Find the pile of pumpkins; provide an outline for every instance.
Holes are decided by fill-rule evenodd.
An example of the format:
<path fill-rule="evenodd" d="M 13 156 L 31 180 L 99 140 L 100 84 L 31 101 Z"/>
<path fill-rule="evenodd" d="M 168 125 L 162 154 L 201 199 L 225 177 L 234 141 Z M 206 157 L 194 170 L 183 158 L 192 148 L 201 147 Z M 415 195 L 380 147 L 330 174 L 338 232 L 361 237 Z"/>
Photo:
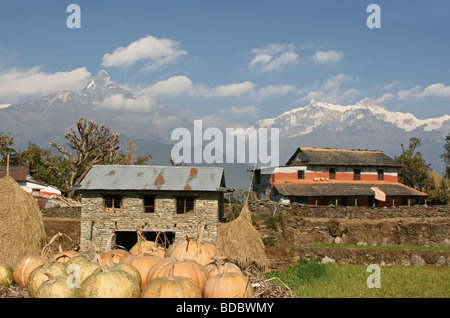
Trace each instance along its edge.
<path fill-rule="evenodd" d="M 46 258 L 43 254 L 26 256 L 13 270 L 9 265 L 0 264 L 0 285 L 14 282 L 21 287 L 27 287 L 31 297 L 38 298 L 223 298 L 249 298 L 254 296 L 252 284 L 237 265 L 228 261 L 226 257 L 220 257 L 214 244 L 203 241 L 203 225 L 198 238 L 181 238 L 167 248 L 157 243 L 158 236 L 154 242 L 145 240 L 137 229 L 137 244 L 128 251 L 117 248 L 102 252 L 96 250 L 93 262 L 77 251 L 62 252 Z"/>

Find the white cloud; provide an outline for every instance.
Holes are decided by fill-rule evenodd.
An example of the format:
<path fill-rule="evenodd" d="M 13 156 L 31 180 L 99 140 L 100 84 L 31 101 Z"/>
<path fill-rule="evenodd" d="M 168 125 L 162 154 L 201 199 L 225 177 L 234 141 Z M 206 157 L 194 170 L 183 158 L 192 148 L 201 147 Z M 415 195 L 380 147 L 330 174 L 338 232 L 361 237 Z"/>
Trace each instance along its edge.
<path fill-rule="evenodd" d="M 96 106 L 103 109 L 108 109 L 116 111 L 131 112 L 147 112 L 151 110 L 156 104 L 156 99 L 150 95 L 143 95 L 138 97 L 134 99 L 129 98 L 125 98 L 122 94 L 117 94 L 104 98 L 103 102 Z"/>
<path fill-rule="evenodd" d="M 386 100 L 390 100 L 394 98 L 394 95 L 391 93 L 386 93 L 384 94 L 379 98 L 375 101 L 379 104 L 383 104 Z"/>
<path fill-rule="evenodd" d="M 330 75 L 325 82 L 321 83 L 317 83 L 310 87 L 306 87 L 299 90 L 300 94 L 304 93 L 307 94 L 302 96 L 297 100 L 302 102 L 307 101 L 314 99 L 320 101 L 341 104 L 355 102 L 357 99 L 362 97 L 364 92 L 358 89 L 344 87 L 349 83 L 353 82 L 353 78 L 347 74 Z"/>
<path fill-rule="evenodd" d="M 296 85 L 268 85 L 270 86 L 263 87 L 256 91 L 256 98 L 259 100 L 275 95 L 284 95 L 292 92 L 296 90 Z"/>
<path fill-rule="evenodd" d="M 154 96 L 177 96 L 183 93 L 192 91 L 193 86 L 192 81 L 186 76 L 173 76 L 166 80 L 159 81 L 156 83 L 143 90 L 141 93 L 149 93 Z"/>
<path fill-rule="evenodd" d="M 192 93 L 192 95 L 212 98 L 216 97 L 220 97 L 239 96 L 245 93 L 251 92 L 255 86 L 251 81 L 247 81 L 242 83 L 235 83 L 224 85 L 220 85 L 214 88 L 207 88 L 203 86 L 198 86 Z"/>
<path fill-rule="evenodd" d="M 313 61 L 318 64 L 334 63 L 338 63 L 343 57 L 343 52 L 332 50 L 326 51 L 322 51 L 320 50 L 316 52 L 312 58 Z"/>
<path fill-rule="evenodd" d="M 219 109 L 218 112 L 220 114 L 229 114 L 241 116 L 249 115 L 256 116 L 258 109 L 254 106 L 247 106 L 239 108 L 239 107 L 232 106 L 229 110 L 225 110 Z"/>
<path fill-rule="evenodd" d="M 429 96 L 438 97 L 442 97 L 446 98 L 450 97 L 450 86 L 446 86 L 445 84 L 441 83 L 436 83 L 428 86 L 420 93 L 418 95 L 419 98 L 427 97 Z"/>
<path fill-rule="evenodd" d="M 279 71 L 284 67 L 288 65 L 292 65 L 297 64 L 299 56 L 298 54 L 294 52 L 295 46 L 291 44 L 287 45 L 279 44 L 271 44 L 267 46 L 262 48 L 256 48 L 252 50 L 254 56 L 248 67 L 257 71 L 264 72 Z"/>
<path fill-rule="evenodd" d="M 149 35 L 131 43 L 126 47 L 118 47 L 110 54 L 108 53 L 103 56 L 102 61 L 102 66 L 107 67 L 118 67 L 123 66 L 127 67 L 135 64 L 141 61 L 146 61 L 146 66 L 142 69 L 146 71 L 151 71 L 167 64 L 172 63 L 182 56 L 189 53 L 185 50 L 180 49 L 179 42 L 169 39 L 159 39 L 150 35 Z"/>
<path fill-rule="evenodd" d="M 62 90 L 80 90 L 90 77 L 91 73 L 84 67 L 67 72 L 46 73 L 41 71 L 39 66 L 27 70 L 11 69 L 0 72 L 0 98 L 4 101 L 12 103 L 20 101 L 21 98 L 28 97 L 33 97 L 40 96 Z"/>

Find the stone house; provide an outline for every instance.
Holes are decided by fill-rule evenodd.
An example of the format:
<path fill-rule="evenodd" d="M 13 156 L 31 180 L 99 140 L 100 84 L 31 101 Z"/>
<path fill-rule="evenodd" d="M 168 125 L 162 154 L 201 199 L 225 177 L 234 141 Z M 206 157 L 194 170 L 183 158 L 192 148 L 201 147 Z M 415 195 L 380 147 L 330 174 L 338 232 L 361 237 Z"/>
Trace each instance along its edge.
<path fill-rule="evenodd" d="M 415 204 L 419 198 L 425 198 L 427 194 L 402 184 L 398 182 L 398 170 L 403 166 L 399 163 L 380 151 L 327 148 L 302 147 L 297 149 L 284 166 L 273 168 L 269 172 L 256 169 L 253 181 L 253 189 L 260 198 L 264 197 L 282 203 L 290 203 L 297 202 L 303 204 L 319 206 L 330 205 L 381 207 L 402 206 L 410 206 Z"/>
<path fill-rule="evenodd" d="M 87 249 L 91 247 L 92 241 L 103 249 L 109 240 L 114 229 L 116 234 L 114 243 L 129 249 L 137 242 L 136 226 L 140 226 L 147 239 L 154 240 L 159 231 L 163 230 L 170 243 L 188 234 L 197 235 L 199 226 L 202 221 L 206 222 L 205 240 L 216 241 L 218 224 L 223 218 L 224 193 L 228 191 L 225 186 L 224 168 L 206 167 L 165 166 L 109 165 L 95 165 L 83 180 L 78 190 L 81 195 L 81 235 L 80 244 L 82 249 Z"/>

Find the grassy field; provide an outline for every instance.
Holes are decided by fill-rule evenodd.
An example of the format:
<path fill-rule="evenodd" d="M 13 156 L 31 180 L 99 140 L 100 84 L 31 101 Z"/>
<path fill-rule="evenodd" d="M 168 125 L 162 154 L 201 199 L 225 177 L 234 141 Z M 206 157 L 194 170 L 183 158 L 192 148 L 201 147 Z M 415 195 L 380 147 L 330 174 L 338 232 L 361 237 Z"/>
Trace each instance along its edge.
<path fill-rule="evenodd" d="M 374 277 L 377 272 L 373 270 L 367 271 L 367 267 L 362 265 L 322 264 L 314 261 L 301 260 L 282 272 L 272 272 L 267 274 L 267 278 L 277 277 L 289 286 L 299 297 L 312 298 L 450 298 L 450 268 L 446 266 L 439 267 L 435 266 L 403 266 L 379 267 L 379 281 Z M 378 289 L 375 285 L 378 281 L 380 284 Z M 372 284 L 373 288 L 367 286 Z"/>

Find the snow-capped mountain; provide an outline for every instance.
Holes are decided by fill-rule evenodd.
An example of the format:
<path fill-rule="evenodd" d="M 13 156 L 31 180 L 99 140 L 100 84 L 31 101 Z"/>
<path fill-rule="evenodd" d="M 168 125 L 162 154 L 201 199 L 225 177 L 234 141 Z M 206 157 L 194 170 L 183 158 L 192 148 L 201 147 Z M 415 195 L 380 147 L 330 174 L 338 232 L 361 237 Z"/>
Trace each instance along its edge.
<path fill-rule="evenodd" d="M 353 105 L 338 105 L 311 100 L 308 105 L 285 112 L 277 117 L 260 120 L 255 124 L 255 128 L 280 128 L 280 162 L 283 163 L 295 151 L 296 147 L 306 146 L 319 147 L 337 147 L 353 149 L 366 149 L 381 150 L 393 157 L 401 155 L 401 144 L 408 146 L 410 137 L 416 137 L 422 140 L 421 146 L 418 150 L 422 152 L 428 163 L 434 163 L 437 170 L 443 166 L 440 158 L 445 137 L 450 131 L 450 114 L 438 118 L 418 119 L 412 113 L 392 112 L 377 104 L 373 100 L 366 98 Z"/>
<path fill-rule="evenodd" d="M 101 70 L 96 76 L 89 80 L 81 90 L 76 92 L 70 90 L 62 91 L 47 95 L 37 100 L 22 104 L 15 104 L 0 109 L 0 126 L 2 132 L 9 132 L 13 135 L 21 136 L 38 144 L 48 146 L 50 139 L 58 138 L 63 139 L 63 135 L 67 132 L 69 128 L 74 126 L 76 121 L 82 117 L 111 127 L 112 132 L 118 131 L 134 139 L 166 140 L 170 138 L 170 134 L 174 127 L 190 127 L 191 121 L 180 116 L 168 107 L 156 105 L 151 98 L 135 97 L 132 93 L 113 82 L 106 71 Z"/>

